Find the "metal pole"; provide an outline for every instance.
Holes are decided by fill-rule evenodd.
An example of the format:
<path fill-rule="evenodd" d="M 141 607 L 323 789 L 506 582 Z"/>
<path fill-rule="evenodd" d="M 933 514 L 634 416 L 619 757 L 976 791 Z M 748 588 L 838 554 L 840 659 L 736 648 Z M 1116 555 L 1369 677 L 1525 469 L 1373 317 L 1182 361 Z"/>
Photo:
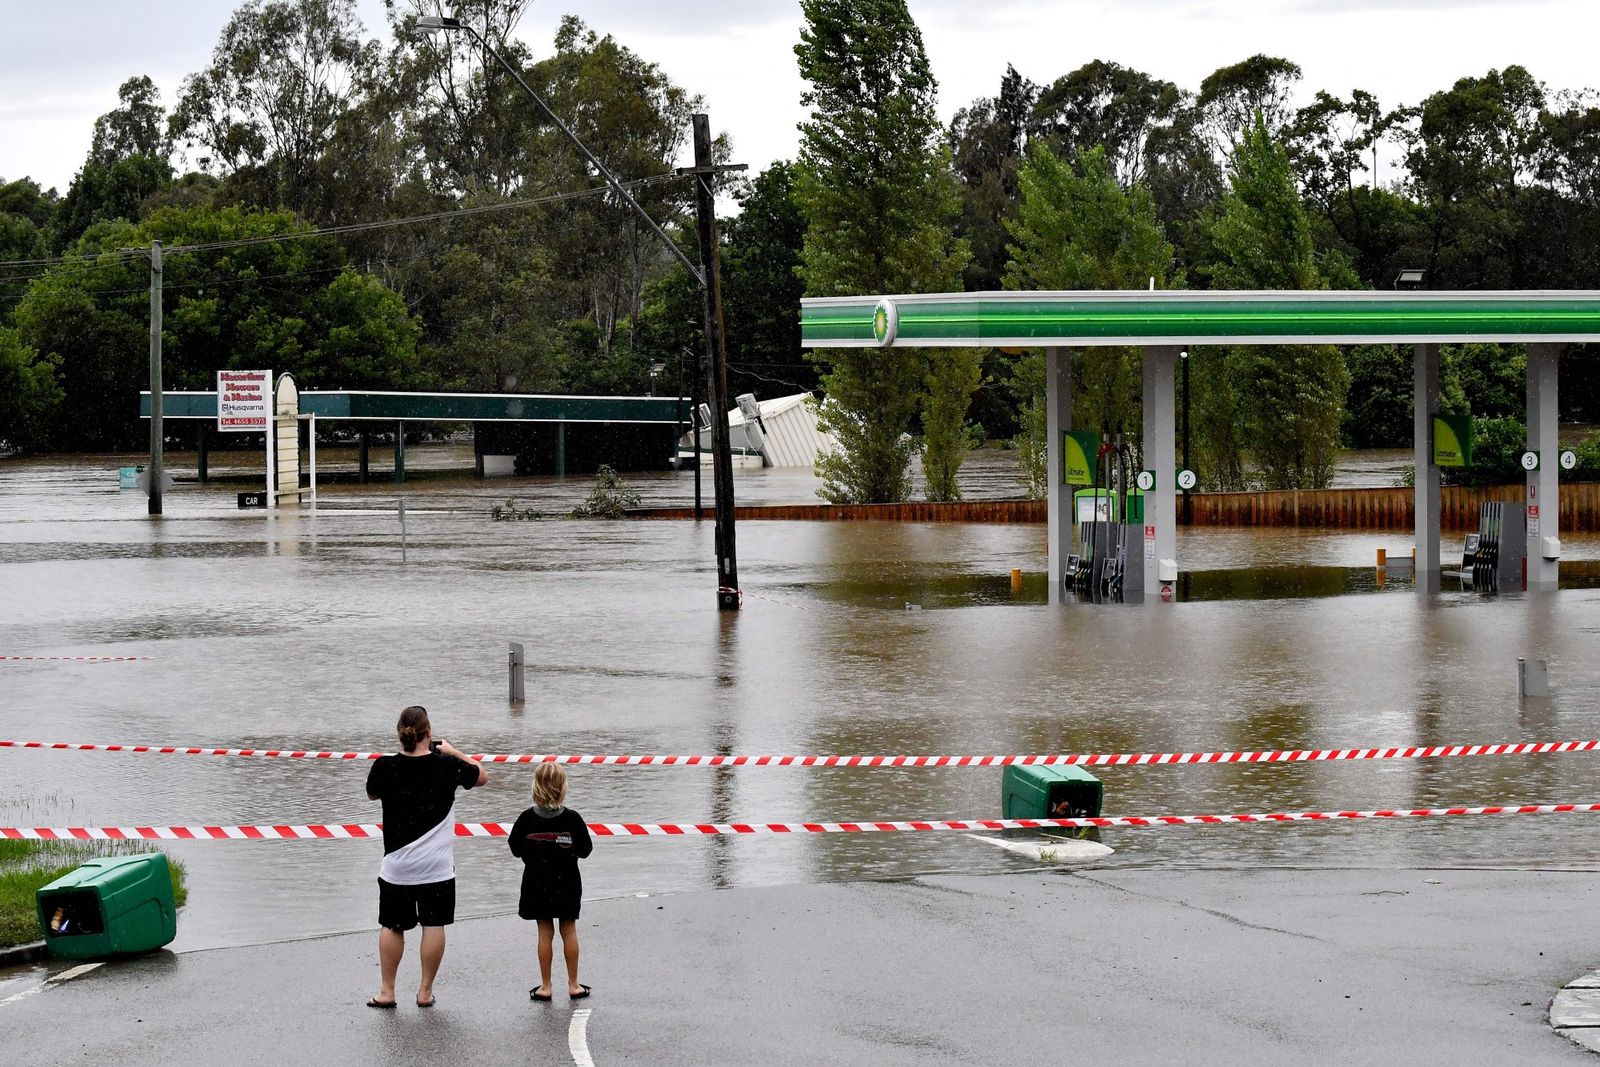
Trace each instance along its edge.
<path fill-rule="evenodd" d="M 309 430 L 309 448 L 311 505 L 314 510 L 317 504 L 317 491 L 316 416 L 313 412 L 310 417 Z"/>
<path fill-rule="evenodd" d="M 1184 469 L 1191 470 L 1190 461 L 1190 362 L 1188 350 L 1184 349 L 1181 354 L 1183 399 L 1182 404 L 1182 463 Z M 1185 488 L 1183 492 L 1183 522 L 1185 526 L 1192 525 L 1192 501 L 1189 489 Z"/>
<path fill-rule="evenodd" d="M 164 441 L 162 363 L 162 292 L 163 278 L 162 249 L 160 241 L 152 241 L 150 255 L 150 319 L 149 370 L 151 399 L 150 404 L 150 450 L 148 500 L 148 515 L 157 516 L 163 514 L 163 449 Z"/>
<path fill-rule="evenodd" d="M 266 456 L 267 506 L 269 510 L 274 510 L 278 507 L 277 484 L 276 425 L 276 404 L 275 389 L 269 375 L 267 386 L 269 397 L 266 440 Z"/>
<path fill-rule="evenodd" d="M 708 115 L 701 113 L 692 115 L 695 156 L 695 186 L 697 226 L 705 283 L 703 290 L 708 357 L 708 397 L 712 410 L 713 484 L 716 501 L 716 523 L 715 540 L 718 569 L 718 607 L 723 610 L 737 610 L 740 606 L 734 524 L 734 493 L 727 409 L 726 349 L 721 289 L 720 256 L 717 240 L 714 199 L 710 181 L 713 171 L 712 146 Z"/>
<path fill-rule="evenodd" d="M 508 659 L 509 687 L 509 700 L 513 703 L 523 703 L 525 698 L 525 652 L 523 642 L 509 642 Z"/>

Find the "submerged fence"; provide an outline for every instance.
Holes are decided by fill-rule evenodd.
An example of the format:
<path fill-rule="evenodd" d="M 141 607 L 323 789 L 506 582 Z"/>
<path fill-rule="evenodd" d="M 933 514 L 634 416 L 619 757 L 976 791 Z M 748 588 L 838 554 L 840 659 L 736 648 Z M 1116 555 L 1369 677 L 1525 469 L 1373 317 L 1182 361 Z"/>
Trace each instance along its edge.
<path fill-rule="evenodd" d="M 1413 526 L 1414 491 L 1409 486 L 1189 494 L 1193 526 L 1252 526 L 1410 530 Z M 737 520 L 941 522 L 1005 524 L 1045 524 L 1048 508 L 1044 500 L 991 500 L 943 503 L 923 502 L 865 505 L 810 504 L 736 507 Z M 1445 486 L 1441 491 L 1441 529 L 1458 531 L 1477 529 L 1480 504 L 1490 501 L 1522 501 L 1525 488 L 1519 485 L 1480 487 Z M 1600 482 L 1565 483 L 1560 486 L 1560 529 L 1564 532 L 1592 532 L 1600 529 Z M 686 519 L 694 517 L 693 508 L 644 508 L 631 510 L 628 516 L 641 519 Z M 1181 524 L 1185 508 L 1180 498 L 1179 515 Z"/>

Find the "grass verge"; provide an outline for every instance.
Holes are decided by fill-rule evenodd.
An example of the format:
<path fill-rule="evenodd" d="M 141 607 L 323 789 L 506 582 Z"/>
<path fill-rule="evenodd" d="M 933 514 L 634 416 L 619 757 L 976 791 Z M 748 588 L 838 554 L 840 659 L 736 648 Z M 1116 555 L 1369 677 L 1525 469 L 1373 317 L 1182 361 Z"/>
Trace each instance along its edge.
<path fill-rule="evenodd" d="M 72 842 L 7 840 L 0 840 L 0 948 L 38 940 L 42 937 L 35 907 L 35 894 L 38 889 L 90 859 L 114 855 L 127 855 L 151 850 L 116 842 Z M 186 901 L 185 871 L 180 863 L 168 857 L 176 902 L 181 907 Z"/>

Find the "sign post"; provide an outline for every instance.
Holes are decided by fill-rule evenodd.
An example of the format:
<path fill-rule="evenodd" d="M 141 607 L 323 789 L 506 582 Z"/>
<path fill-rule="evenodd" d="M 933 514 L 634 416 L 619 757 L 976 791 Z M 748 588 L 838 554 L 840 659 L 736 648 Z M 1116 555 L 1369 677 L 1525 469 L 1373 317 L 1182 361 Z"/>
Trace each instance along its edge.
<path fill-rule="evenodd" d="M 267 507 L 276 507 L 274 437 L 270 416 L 272 374 L 270 370 L 222 370 L 217 372 L 217 404 L 219 432 L 245 433 L 260 432 L 266 436 Z"/>

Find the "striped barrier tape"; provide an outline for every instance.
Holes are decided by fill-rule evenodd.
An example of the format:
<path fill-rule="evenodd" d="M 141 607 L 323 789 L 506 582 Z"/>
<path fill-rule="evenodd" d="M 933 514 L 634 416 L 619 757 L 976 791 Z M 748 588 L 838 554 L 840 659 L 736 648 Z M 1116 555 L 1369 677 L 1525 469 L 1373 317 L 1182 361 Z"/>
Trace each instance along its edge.
<path fill-rule="evenodd" d="M 147 661 L 153 658 L 149 656 L 68 656 L 46 655 L 0 655 L 0 662 L 41 661 L 98 662 L 116 662 Z"/>
<path fill-rule="evenodd" d="M 469 757 L 485 763 L 525 764 L 549 762 L 591 766 L 694 766 L 717 767 L 760 766 L 827 767 L 982 767 L 1016 765 L 1056 766 L 1061 765 L 1102 766 L 1275 763 L 1562 754 L 1600 750 L 1600 740 L 1358 748 L 1166 753 L 1103 753 L 1003 755 L 812 755 L 740 754 L 718 755 L 477 754 Z M 386 753 L 20 741 L 0 739 L 0 748 L 345 761 L 375 760 Z"/>
<path fill-rule="evenodd" d="M 1600 812 L 1600 803 L 1567 803 L 1436 808 L 1316 811 L 1217 815 L 1115 816 L 1069 818 L 843 822 L 654 824 L 618 823 L 589 823 L 590 832 L 598 837 L 713 836 L 954 831 L 1026 829 L 1145 828 L 1200 825 L 1269 824 L 1470 816 L 1534 815 Z M 381 824 L 315 824 L 303 825 L 66 827 L 0 827 L 0 838 L 23 840 L 340 840 L 381 838 Z M 457 823 L 456 837 L 506 837 L 511 825 L 503 823 Z"/>

